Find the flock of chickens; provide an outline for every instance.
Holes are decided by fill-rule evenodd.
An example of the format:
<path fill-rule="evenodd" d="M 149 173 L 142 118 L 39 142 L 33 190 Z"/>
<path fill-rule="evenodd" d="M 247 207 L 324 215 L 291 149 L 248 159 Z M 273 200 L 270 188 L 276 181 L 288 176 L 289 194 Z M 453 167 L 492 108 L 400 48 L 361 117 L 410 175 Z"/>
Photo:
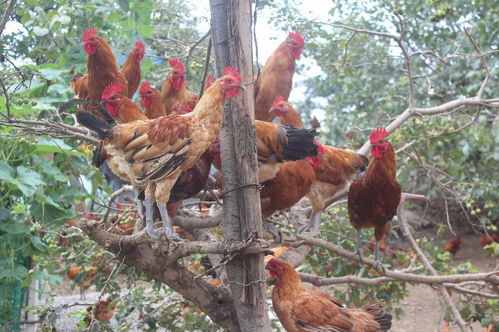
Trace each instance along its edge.
<path fill-rule="evenodd" d="M 223 76 L 215 80 L 208 78 L 201 98 L 187 89 L 185 64 L 179 59 L 168 60 L 172 70 L 163 82 L 161 91 L 154 89 L 148 81 L 141 83 L 141 62 L 145 53 L 145 46 L 138 40 L 121 69 L 108 43 L 93 29 L 87 29 L 81 38 L 87 55 L 87 75 L 75 75 L 71 82 L 71 88 L 81 104 L 76 116 L 79 123 L 95 132 L 101 141 L 94 154 L 93 165 L 99 166 L 106 162 L 114 174 L 128 182 L 136 189 L 138 212 L 145 209 L 146 233 L 153 237 L 159 236 L 153 224 L 156 207 L 159 212 L 167 237 L 171 240 L 183 240 L 173 231 L 171 220 L 176 214 L 182 201 L 199 193 L 206 185 L 212 164 L 220 171 L 221 165 L 219 134 L 223 119 L 223 106 L 226 98 L 235 98 L 245 85 L 237 70 L 231 67 L 225 68 Z M 370 137 L 373 158 L 369 165 L 366 157 L 355 152 L 320 144 L 315 138 L 315 129 L 305 129 L 298 113 L 287 100 L 290 94 L 297 61 L 306 42 L 300 34 L 292 32 L 277 48 L 269 58 L 255 83 L 255 108 L 258 163 L 258 179 L 263 188 L 260 193 L 262 216 L 266 218 L 278 211 L 291 207 L 306 195 L 309 199 L 315 212 L 319 213 L 325 209 L 327 199 L 348 188 L 348 210 L 351 223 L 358 232 L 357 251 L 360 255 L 360 229 L 374 227 L 376 242 L 375 259 L 379 259 L 379 243 L 390 229 L 391 221 L 400 200 L 401 190 L 395 178 L 396 170 L 395 154 L 384 128 L 375 129 Z M 387 331 L 391 325 L 391 315 L 383 313 L 383 304 L 376 303 L 357 309 L 346 309 L 342 303 L 323 292 L 306 290 L 293 267 L 281 260 L 271 258 L 266 267 L 272 276 L 278 278 L 273 291 L 274 309 L 287 331 Z M 139 94 L 143 110 L 131 100 L 140 85 Z M 277 116 L 279 123 L 272 122 Z"/>

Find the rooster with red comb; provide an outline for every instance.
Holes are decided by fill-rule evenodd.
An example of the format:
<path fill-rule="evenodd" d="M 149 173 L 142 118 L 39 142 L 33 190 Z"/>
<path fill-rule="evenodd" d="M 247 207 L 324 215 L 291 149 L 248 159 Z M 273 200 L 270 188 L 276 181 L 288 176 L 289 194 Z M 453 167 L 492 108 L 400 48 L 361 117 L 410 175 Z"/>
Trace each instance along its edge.
<path fill-rule="evenodd" d="M 170 59 L 168 62 L 172 69 L 171 73 L 166 77 L 161 90 L 161 96 L 165 108 L 166 114 L 171 114 L 173 105 L 178 104 L 188 104 L 193 109 L 196 104 L 198 96 L 187 89 L 185 81 L 186 81 L 186 69 L 184 63 L 179 59 Z"/>
<path fill-rule="evenodd" d="M 223 118 L 223 106 L 226 98 L 232 98 L 237 96 L 239 89 L 243 88 L 242 81 L 236 69 L 227 66 L 224 71 L 224 76 L 215 81 L 211 87 L 207 89 L 192 112 L 181 116 L 165 116 L 150 120 L 134 121 L 113 126 L 99 119 L 89 112 L 81 111 L 77 113 L 77 119 L 80 124 L 96 132 L 102 141 L 101 146 L 106 155 L 111 171 L 125 180 L 129 180 L 132 186 L 145 194 L 146 222 L 146 232 L 151 236 L 158 236 L 153 227 L 153 208 L 155 203 L 160 211 L 167 237 L 171 239 L 180 239 L 173 231 L 171 221 L 167 213 L 166 204 L 170 198 L 172 190 L 179 176 L 193 165 L 216 139 L 219 133 Z"/>
<path fill-rule="evenodd" d="M 128 82 L 128 97 L 132 98 L 136 91 L 140 83 L 141 79 L 141 62 L 144 56 L 145 52 L 145 48 L 144 44 L 140 41 L 136 41 L 134 49 L 130 52 L 125 62 L 120 70 L 121 74 L 125 77 Z"/>
<path fill-rule="evenodd" d="M 296 61 L 300 56 L 305 45 L 303 37 L 297 32 L 290 32 L 288 38 L 279 45 L 266 62 L 264 67 L 259 75 L 255 84 L 255 118 L 259 120 L 268 121 L 272 121 L 276 115 L 273 111 L 268 113 L 276 97 L 281 96 L 284 100 L 288 100 L 292 87 L 292 82 L 296 67 Z"/>
<path fill-rule="evenodd" d="M 350 222 L 357 231 L 357 241 L 356 252 L 360 257 L 361 251 L 360 229 L 365 228 L 369 228 L 374 227 L 375 238 L 376 240 L 375 259 L 380 265 L 379 254 L 379 243 L 390 230 L 392 217 L 396 215 L 401 196 L 401 188 L 396 179 L 396 164 L 395 153 L 392 145 L 386 138 L 388 134 L 384 128 L 377 128 L 372 133 L 370 137 L 371 151 L 373 158 L 369 164 L 364 176 L 357 179 L 351 184 L 348 194 L 348 211 Z"/>

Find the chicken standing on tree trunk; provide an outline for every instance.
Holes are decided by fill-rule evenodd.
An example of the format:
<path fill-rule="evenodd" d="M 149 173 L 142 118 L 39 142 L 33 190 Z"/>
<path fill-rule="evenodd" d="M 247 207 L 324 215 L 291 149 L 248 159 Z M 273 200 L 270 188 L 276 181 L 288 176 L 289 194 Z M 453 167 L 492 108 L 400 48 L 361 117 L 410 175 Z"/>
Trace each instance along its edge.
<path fill-rule="evenodd" d="M 365 228 L 369 228 L 374 227 L 376 243 L 375 254 L 375 259 L 380 265 L 379 256 L 379 243 L 383 238 L 391 229 L 391 219 L 396 215 L 401 196 L 401 188 L 396 179 L 396 166 L 395 153 L 393 147 L 387 139 L 386 141 L 387 131 L 383 128 L 378 128 L 370 135 L 371 150 L 373 158 L 369 164 L 365 175 L 355 180 L 350 186 L 348 194 L 348 211 L 350 222 L 357 231 L 357 241 L 356 252 L 360 257 L 361 251 L 360 229 Z"/>

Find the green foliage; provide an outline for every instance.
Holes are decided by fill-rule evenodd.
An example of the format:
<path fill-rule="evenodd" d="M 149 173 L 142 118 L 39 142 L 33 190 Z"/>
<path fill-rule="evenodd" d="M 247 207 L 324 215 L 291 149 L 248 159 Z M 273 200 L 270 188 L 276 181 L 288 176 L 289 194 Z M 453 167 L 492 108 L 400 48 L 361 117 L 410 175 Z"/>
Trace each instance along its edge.
<path fill-rule="evenodd" d="M 118 294 L 124 288 L 130 291 L 120 299 L 116 315 L 121 330 L 130 329 L 130 317 L 138 317 L 141 330 L 152 331 L 164 328 L 173 331 L 217 329 L 208 317 L 166 287 L 129 267 L 121 266 L 108 282 L 109 272 L 115 267 L 111 255 L 69 225 L 67 221 L 75 218 L 75 205 L 79 203 L 104 203 L 110 190 L 104 183 L 101 173 L 89 165 L 90 154 L 88 147 L 71 140 L 16 135 L 12 128 L 2 127 L 0 140 L 0 325 L 9 329 L 14 321 L 13 314 L 22 301 L 21 287 L 27 287 L 32 280 L 42 280 L 54 284 L 60 283 L 69 267 L 82 266 L 85 272 L 97 268 L 92 284 L 110 294 Z M 189 47 L 206 32 L 196 28 L 207 24 L 207 18 L 192 15 L 193 1 L 121 0 L 61 1 L 27 0 L 17 3 L 11 19 L 21 28 L 16 31 L 2 34 L 0 42 L 2 80 L 8 90 L 10 99 L 0 96 L 0 109 L 4 112 L 8 105 L 11 117 L 40 120 L 61 120 L 73 125 L 72 116 L 57 113 L 58 106 L 72 97 L 68 85 L 75 72 L 86 72 L 86 55 L 81 46 L 81 34 L 87 27 L 94 27 L 110 43 L 121 64 L 137 39 L 146 44 L 146 53 L 161 57 L 145 57 L 142 63 L 142 77 L 159 86 L 169 70 L 165 58 L 185 58 L 192 91 L 199 91 L 207 39 L 189 55 Z M 405 64 L 394 40 L 348 31 L 306 19 L 293 1 L 258 1 L 260 9 L 268 8 L 276 28 L 300 30 L 305 37 L 307 44 L 304 54 L 321 68 L 322 74 L 305 80 L 306 95 L 297 108 L 307 117 L 316 108 L 324 110 L 322 140 L 336 146 L 359 147 L 365 140 L 370 127 L 386 124 L 407 107 L 408 79 L 403 75 Z M 421 0 L 398 2 L 394 9 L 364 1 L 333 1 L 328 23 L 337 23 L 393 34 L 399 33 L 396 15 L 401 15 L 406 24 L 404 42 L 409 52 L 432 50 L 446 60 L 421 55 L 412 57 L 413 72 L 420 77 L 415 82 L 415 98 L 417 107 L 435 106 L 453 99 L 476 94 L 485 75 L 478 58 L 449 56 L 456 52 L 471 54 L 477 52 L 462 30 L 466 26 L 482 50 L 497 49 L 497 3 L 482 0 L 428 1 Z M 429 192 L 432 197 L 450 197 L 451 208 L 454 201 L 462 203 L 472 220 L 494 232 L 498 215 L 497 170 L 499 134 L 494 110 L 472 108 L 443 116 L 413 118 L 389 137 L 397 148 L 415 141 L 410 149 L 399 155 L 399 180 L 406 191 Z M 359 306 L 376 299 L 386 299 L 398 315 L 402 312 L 397 303 L 408 293 L 404 284 L 390 283 L 377 287 L 334 287 L 329 290 L 346 302 Z M 378 276 L 376 271 L 354 265 L 323 250 L 315 249 L 302 271 L 313 271 L 323 276 L 341 276 L 355 274 L 365 277 Z M 349 226 L 344 208 L 328 211 L 329 222 L 322 225 L 323 238 L 350 250 L 354 248 L 354 229 Z M 470 264 L 451 267 L 450 255 L 422 237 L 420 244 L 441 273 L 470 273 Z M 491 312 L 497 312 L 498 301 L 458 303 L 466 320 L 479 320 L 485 325 L 492 320 Z M 413 252 L 390 246 L 384 255 L 384 263 L 397 268 L 407 267 Z M 50 304 L 32 309 L 46 314 L 47 329 L 61 317 L 62 309 Z M 492 79 L 497 76 L 499 66 L 490 55 L 487 61 Z M 497 83 L 491 82 L 485 92 L 485 98 L 496 97 Z M 77 287 L 85 280 L 85 274 L 80 272 L 71 286 Z M 345 127 L 355 132 L 353 140 L 344 140 Z M 87 313 L 76 309 L 72 314 L 82 322 Z M 497 243 L 486 247 L 492 254 L 499 255 Z M 300 61 L 298 71 L 305 76 L 309 68 Z M 366 243 L 372 238 L 372 233 L 367 231 L 362 234 Z M 106 329 L 104 325 L 94 324 L 93 330 Z M 475 117 L 471 125 L 459 130 Z M 154 283 L 152 291 L 145 287 Z M 394 230 L 389 237 L 397 238 Z"/>

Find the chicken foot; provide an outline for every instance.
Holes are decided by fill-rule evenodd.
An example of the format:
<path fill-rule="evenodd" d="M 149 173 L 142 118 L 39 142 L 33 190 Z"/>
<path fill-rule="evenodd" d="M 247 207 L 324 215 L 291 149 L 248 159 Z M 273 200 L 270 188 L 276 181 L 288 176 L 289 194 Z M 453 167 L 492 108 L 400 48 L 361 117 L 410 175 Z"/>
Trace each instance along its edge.
<path fill-rule="evenodd" d="M 156 238 L 160 235 L 158 233 L 154 232 L 154 228 L 153 223 L 154 225 L 153 218 L 153 203 L 154 203 L 151 199 L 147 198 L 145 200 L 146 228 L 146 233 L 150 236 L 154 238 Z"/>
<path fill-rule="evenodd" d="M 160 202 L 155 202 L 158 207 L 163 223 L 166 235 L 170 240 L 174 240 L 183 241 L 183 240 L 178 234 L 174 232 L 172 226 L 172 222 L 168 215 L 166 207 L 166 204 L 164 204 Z"/>

